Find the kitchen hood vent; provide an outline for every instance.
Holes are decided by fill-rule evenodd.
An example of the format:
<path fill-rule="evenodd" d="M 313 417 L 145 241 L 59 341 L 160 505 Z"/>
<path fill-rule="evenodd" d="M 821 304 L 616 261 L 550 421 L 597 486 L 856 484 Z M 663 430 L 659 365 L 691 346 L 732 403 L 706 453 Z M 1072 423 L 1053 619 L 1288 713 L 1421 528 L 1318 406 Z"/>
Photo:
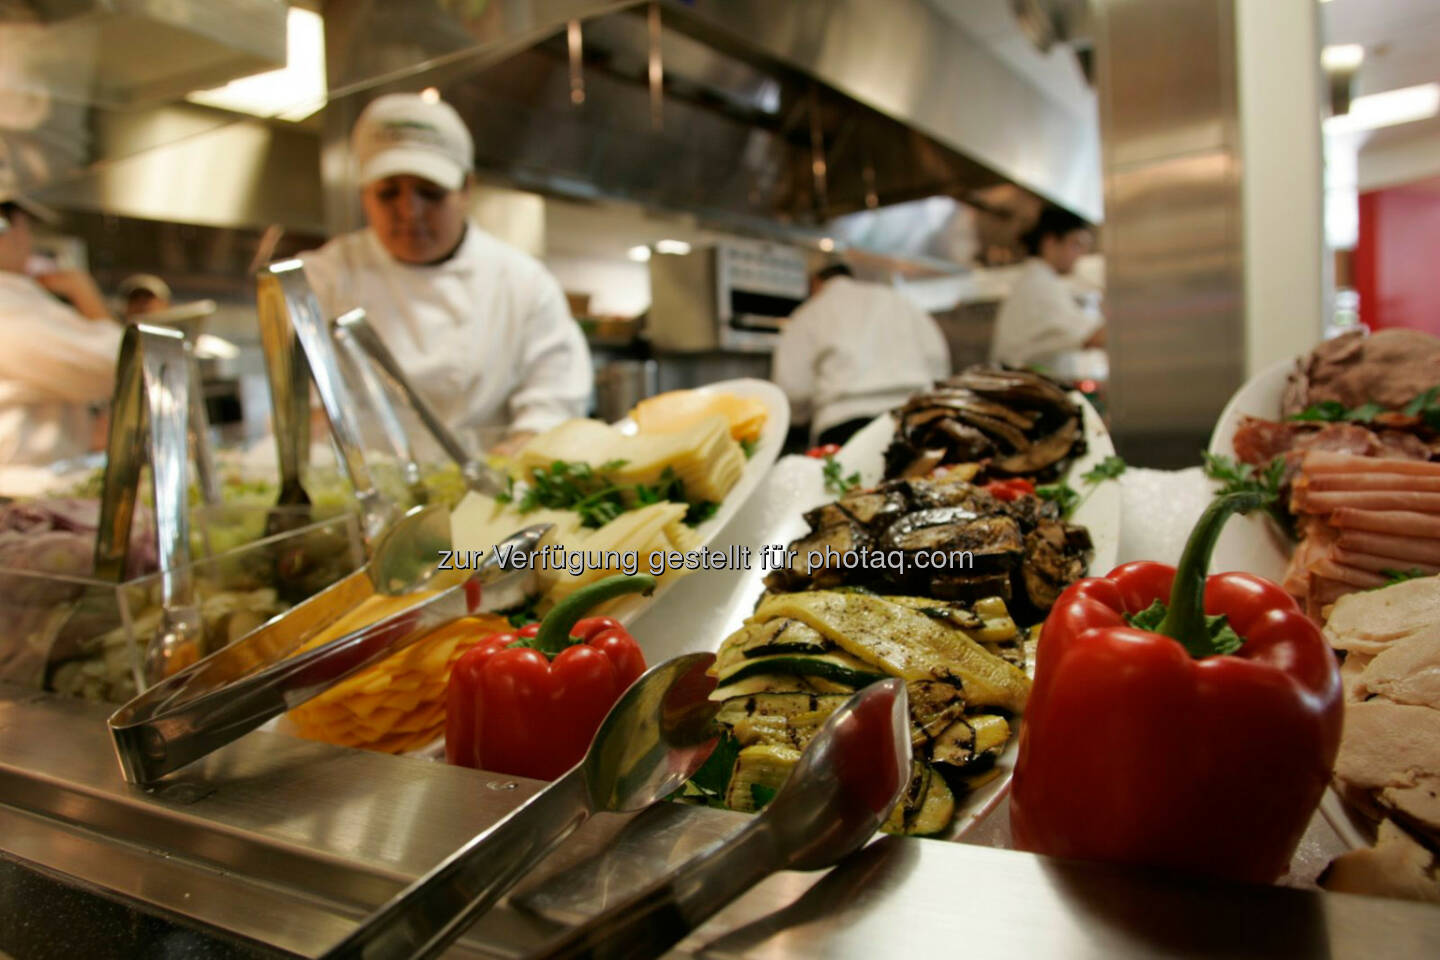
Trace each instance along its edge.
<path fill-rule="evenodd" d="M 24 58 L 23 82 L 30 91 L 41 90 L 60 101 L 112 109 L 131 108 L 179 99 L 192 90 L 218 86 L 237 78 L 285 65 L 287 3 L 280 0 L 38 0 L 30 5 L 38 16 L 32 24 L 7 18 L 3 26 Z"/>

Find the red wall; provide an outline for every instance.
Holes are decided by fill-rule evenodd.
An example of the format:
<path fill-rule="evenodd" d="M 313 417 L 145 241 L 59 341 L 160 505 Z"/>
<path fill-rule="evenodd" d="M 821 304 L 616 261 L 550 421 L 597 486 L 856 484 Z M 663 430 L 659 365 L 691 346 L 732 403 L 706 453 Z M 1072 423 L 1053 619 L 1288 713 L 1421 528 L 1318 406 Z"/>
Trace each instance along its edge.
<path fill-rule="evenodd" d="M 1372 329 L 1407 327 L 1440 335 L 1440 178 L 1364 193 L 1359 196 L 1359 234 L 1354 263 L 1356 288 L 1359 294 L 1361 320 Z"/>

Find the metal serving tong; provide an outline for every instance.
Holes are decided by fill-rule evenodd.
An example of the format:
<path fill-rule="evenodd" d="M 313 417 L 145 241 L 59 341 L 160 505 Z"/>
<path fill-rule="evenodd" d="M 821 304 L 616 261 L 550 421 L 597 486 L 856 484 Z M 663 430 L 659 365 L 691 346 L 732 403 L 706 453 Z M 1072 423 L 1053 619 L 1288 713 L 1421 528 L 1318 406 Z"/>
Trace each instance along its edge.
<path fill-rule="evenodd" d="M 162 622 L 145 653 L 143 672 L 147 684 L 161 680 L 178 663 L 195 662 L 203 647 L 203 625 L 195 601 L 190 562 L 187 460 L 193 447 L 197 475 L 205 502 L 214 505 L 220 498 L 199 384 L 198 367 L 183 332 L 139 323 L 125 329 L 120 350 L 106 450 L 107 455 L 94 560 L 95 576 L 119 582 L 124 579 L 141 468 L 147 453 L 152 473 L 152 496 L 162 588 Z"/>
<path fill-rule="evenodd" d="M 308 458 L 309 385 L 313 380 L 340 454 L 341 465 L 354 490 L 360 509 L 362 531 L 367 544 L 372 546 L 395 518 L 397 507 L 377 489 L 365 459 L 357 405 L 343 376 L 329 327 L 299 259 L 273 263 L 257 275 L 257 303 L 262 343 L 269 375 L 282 478 L 279 507 L 309 505 L 299 476 Z"/>
<path fill-rule="evenodd" d="M 116 753 L 127 782 L 150 783 L 210 753 L 323 692 L 351 674 L 413 644 L 433 630 L 462 616 L 513 608 L 535 590 L 535 574 L 528 563 L 513 563 L 509 557 L 532 554 L 549 525 L 527 527 L 496 545 L 476 571 L 460 580 L 439 570 L 441 551 L 450 548 L 448 512 L 438 506 L 412 509 L 381 538 L 368 565 L 240 639 L 144 692 L 108 718 Z M 312 650 L 292 656 L 297 649 L 372 594 L 405 595 L 436 583 L 453 583 L 432 597 Z"/>

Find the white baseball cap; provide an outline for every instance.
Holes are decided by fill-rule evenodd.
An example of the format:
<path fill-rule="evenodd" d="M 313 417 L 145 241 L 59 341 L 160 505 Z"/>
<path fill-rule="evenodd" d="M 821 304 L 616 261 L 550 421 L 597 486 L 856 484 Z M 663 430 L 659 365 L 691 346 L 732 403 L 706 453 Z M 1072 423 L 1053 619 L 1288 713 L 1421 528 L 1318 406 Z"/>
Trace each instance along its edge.
<path fill-rule="evenodd" d="M 426 99 L 416 94 L 388 94 L 373 100 L 362 112 L 352 132 L 352 148 L 359 165 L 361 186 L 388 176 L 407 174 L 422 177 L 451 191 L 460 188 L 474 164 L 474 149 L 472 137 L 455 109 L 443 101 Z"/>

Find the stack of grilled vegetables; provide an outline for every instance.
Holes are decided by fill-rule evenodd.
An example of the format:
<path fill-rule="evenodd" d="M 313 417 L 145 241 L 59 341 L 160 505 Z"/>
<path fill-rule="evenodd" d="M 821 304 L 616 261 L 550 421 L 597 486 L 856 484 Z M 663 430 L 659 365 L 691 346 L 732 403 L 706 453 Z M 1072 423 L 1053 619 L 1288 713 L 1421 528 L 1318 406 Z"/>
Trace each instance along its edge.
<path fill-rule="evenodd" d="M 1093 549 L 1087 529 L 1062 521 L 1058 505 L 1029 495 L 1005 501 L 979 487 L 954 479 L 958 473 L 935 480 L 903 479 L 886 481 L 871 489 L 853 491 L 804 515 L 812 532 L 790 544 L 797 566 L 772 573 L 766 585 L 775 590 L 797 590 L 851 585 L 892 592 L 974 602 L 989 597 L 1027 601 L 1041 619 L 1063 589 L 1085 575 Z M 871 569 L 837 563 L 834 558 L 856 550 L 900 551 L 912 560 Z M 937 568 L 914 562 L 915 553 L 969 551 L 973 566 Z M 812 551 L 821 559 L 830 558 L 830 566 L 810 565 Z"/>
<path fill-rule="evenodd" d="M 971 605 L 903 596 L 884 596 L 857 588 L 767 594 L 743 626 L 723 642 L 714 667 L 719 685 L 712 696 L 723 703 L 718 719 L 739 747 L 719 801 L 733 810 L 755 811 L 777 791 L 821 724 L 852 692 L 886 676 L 904 678 L 909 692 L 915 762 L 914 773 L 904 801 L 892 812 L 886 830 L 926 836 L 946 831 L 954 815 L 953 785 L 964 789 L 989 767 L 1012 733 L 1012 719 L 1022 711 L 1031 685 L 1023 669 L 1023 638 L 1000 598 L 990 598 Z"/>
<path fill-rule="evenodd" d="M 1060 386 L 1038 374 L 976 365 L 912 397 L 895 414 L 898 420 L 897 435 L 885 455 L 886 477 L 918 477 L 943 464 L 988 461 L 987 471 L 998 476 L 1054 476 L 1068 459 L 1085 451 L 1081 410 Z"/>

